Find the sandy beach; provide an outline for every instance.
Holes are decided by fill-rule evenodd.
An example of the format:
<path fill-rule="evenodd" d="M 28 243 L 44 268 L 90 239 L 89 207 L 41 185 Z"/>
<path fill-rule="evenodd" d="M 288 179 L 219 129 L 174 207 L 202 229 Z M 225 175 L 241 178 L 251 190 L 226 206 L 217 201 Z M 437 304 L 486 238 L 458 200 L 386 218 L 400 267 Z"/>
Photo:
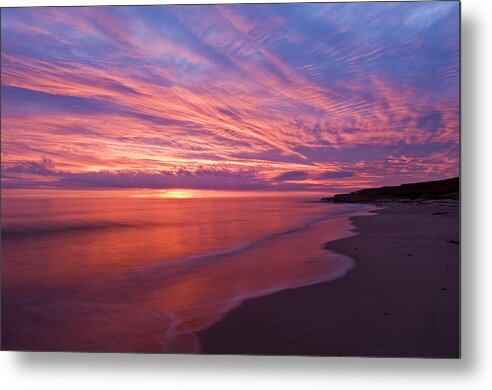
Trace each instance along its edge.
<path fill-rule="evenodd" d="M 333 281 L 282 291 L 266 296 L 249 300 L 227 314 L 221 321 L 200 333 L 201 352 L 216 354 L 256 354 L 401 357 L 457 358 L 460 354 L 459 327 L 459 206 L 457 201 L 437 201 L 391 202 L 378 204 L 381 208 L 372 215 L 351 218 L 358 236 L 329 242 L 325 248 L 353 257 L 356 267 L 344 277 Z"/>

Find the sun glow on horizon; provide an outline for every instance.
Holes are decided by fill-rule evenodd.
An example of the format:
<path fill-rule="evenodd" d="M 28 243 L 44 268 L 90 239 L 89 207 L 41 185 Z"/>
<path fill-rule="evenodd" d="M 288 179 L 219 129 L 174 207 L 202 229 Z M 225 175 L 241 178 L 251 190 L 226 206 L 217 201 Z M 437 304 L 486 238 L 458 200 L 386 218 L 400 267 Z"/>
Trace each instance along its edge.
<path fill-rule="evenodd" d="M 292 197 L 317 199 L 323 197 L 333 195 L 330 191 L 243 191 L 225 190 L 191 189 L 174 188 L 172 189 L 106 189 L 102 190 L 88 189 L 73 189 L 69 190 L 63 189 L 2 189 L 2 198 L 19 198 L 31 199 L 42 198 L 59 199 L 102 198 L 111 199 L 124 198 L 157 199 L 201 199 L 224 198 L 256 198 L 279 197 Z"/>
<path fill-rule="evenodd" d="M 153 196 L 165 198 L 181 199 L 192 198 L 197 196 L 196 191 L 185 190 L 181 190 L 178 189 L 174 190 L 163 190 L 159 191 L 155 194 L 149 196 Z"/>

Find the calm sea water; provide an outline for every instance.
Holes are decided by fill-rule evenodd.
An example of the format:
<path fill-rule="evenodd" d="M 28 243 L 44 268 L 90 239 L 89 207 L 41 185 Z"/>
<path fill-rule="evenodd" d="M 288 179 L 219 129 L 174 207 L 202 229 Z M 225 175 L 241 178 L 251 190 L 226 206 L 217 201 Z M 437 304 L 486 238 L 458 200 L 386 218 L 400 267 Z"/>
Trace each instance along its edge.
<path fill-rule="evenodd" d="M 6 198 L 2 199 L 2 342 L 5 349 L 107 351 L 178 352 L 198 352 L 200 347 L 198 332 L 216 322 L 245 299 L 285 289 L 319 282 L 341 277 L 354 266 L 351 258 L 322 249 L 323 242 L 352 235 L 349 216 L 366 212 L 359 206 L 313 203 L 297 198 L 228 198 L 216 199 L 83 198 L 79 199 L 27 198 Z"/>

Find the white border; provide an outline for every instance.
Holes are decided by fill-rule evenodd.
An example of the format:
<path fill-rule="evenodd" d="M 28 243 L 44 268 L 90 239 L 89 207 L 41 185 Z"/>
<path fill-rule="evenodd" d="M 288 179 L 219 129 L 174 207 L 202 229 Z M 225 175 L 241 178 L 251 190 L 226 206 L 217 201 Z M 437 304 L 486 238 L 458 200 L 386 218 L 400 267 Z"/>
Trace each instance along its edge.
<path fill-rule="evenodd" d="M 149 0 L 145 1 L 139 0 L 120 0 L 118 1 L 112 0 L 32 0 L 3 0 L 1 4 L 2 7 L 13 7 L 36 6 L 71 6 L 94 5 L 149 5 L 153 4 L 157 5 L 168 4 L 207 4 L 230 3 L 299 3 L 303 1 L 287 0 L 242 0 L 190 0 Z M 341 2 L 349 2 L 355 0 L 338 0 Z M 311 1 L 304 1 L 305 2 L 324 2 L 322 1 L 313 0 Z M 375 0 L 378 1 L 399 1 L 397 0 Z M 418 0 L 401 0 L 404 1 L 420 1 Z M 445 0 L 436 0 L 439 1 L 447 1 Z"/>

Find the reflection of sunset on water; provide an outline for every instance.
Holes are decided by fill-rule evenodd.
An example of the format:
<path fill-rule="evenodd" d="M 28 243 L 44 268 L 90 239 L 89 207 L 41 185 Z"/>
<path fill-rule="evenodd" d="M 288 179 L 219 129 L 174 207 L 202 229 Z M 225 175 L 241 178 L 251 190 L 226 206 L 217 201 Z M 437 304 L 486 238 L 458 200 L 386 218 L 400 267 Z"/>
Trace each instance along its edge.
<path fill-rule="evenodd" d="M 7 340 L 22 348 L 85 350 L 178 351 L 195 351 L 199 347 L 195 333 L 217 321 L 225 313 L 248 297 L 262 295 L 276 290 L 308 284 L 341 276 L 352 267 L 352 260 L 321 249 L 324 241 L 350 235 L 347 214 L 358 207 L 303 202 L 296 198 L 210 198 L 165 198 L 130 198 L 109 200 L 96 198 L 34 199 L 3 199 L 2 242 L 3 275 L 2 292 L 5 311 Z M 34 330 L 29 328 L 35 317 L 38 324 Z M 40 331 L 47 337 L 38 337 Z"/>

